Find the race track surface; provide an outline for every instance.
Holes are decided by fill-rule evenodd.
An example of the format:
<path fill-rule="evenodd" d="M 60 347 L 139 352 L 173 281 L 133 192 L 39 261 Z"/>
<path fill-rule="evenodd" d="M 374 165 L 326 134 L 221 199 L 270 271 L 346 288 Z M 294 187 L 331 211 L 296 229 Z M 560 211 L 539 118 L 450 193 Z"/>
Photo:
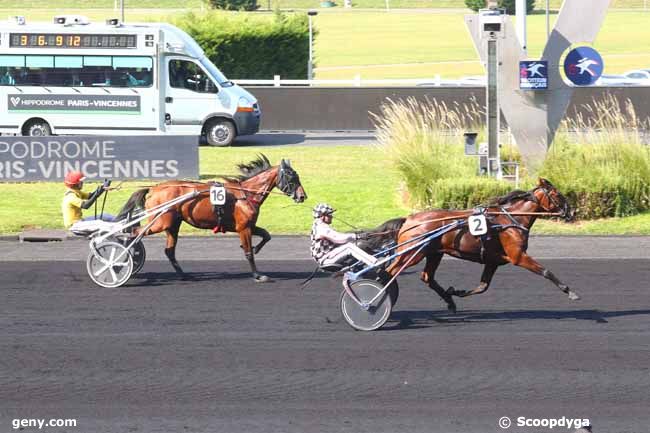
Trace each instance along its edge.
<path fill-rule="evenodd" d="M 583 297 L 574 303 L 545 279 L 513 267 L 500 268 L 488 293 L 458 301 L 459 313 L 449 315 L 440 300 L 411 273 L 400 278 L 401 296 L 388 324 L 380 331 L 368 333 L 354 331 L 342 320 L 338 307 L 339 281 L 322 274 L 302 291 L 298 284 L 313 271 L 310 260 L 263 260 L 258 265 L 275 280 L 267 285 L 251 282 L 245 260 L 182 261 L 193 280 L 179 280 L 166 262 L 151 260 L 125 288 L 103 289 L 94 286 L 86 274 L 83 261 L 3 261 L 0 266 L 0 432 L 10 432 L 12 418 L 77 418 L 77 428 L 42 430 L 57 432 L 371 432 L 486 433 L 502 431 L 496 423 L 501 416 L 539 418 L 589 418 L 596 433 L 646 433 L 650 424 L 650 259 L 544 259 L 546 265 Z M 445 286 L 470 289 L 478 282 L 481 266 L 448 259 L 441 266 L 437 279 Z M 552 432 L 572 430 L 511 427 L 512 432 Z"/>

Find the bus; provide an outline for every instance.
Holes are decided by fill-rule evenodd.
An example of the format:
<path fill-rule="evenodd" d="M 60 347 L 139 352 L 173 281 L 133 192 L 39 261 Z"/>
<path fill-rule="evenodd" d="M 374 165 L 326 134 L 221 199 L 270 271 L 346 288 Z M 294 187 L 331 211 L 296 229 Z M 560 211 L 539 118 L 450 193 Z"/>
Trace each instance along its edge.
<path fill-rule="evenodd" d="M 53 23 L 27 23 L 21 16 L 0 25 L 0 134 L 39 136 L 77 134 L 92 135 L 138 135 L 151 134 L 196 135 L 214 146 L 229 146 L 238 135 L 249 135 L 258 132 L 261 116 L 260 104 L 252 94 L 230 81 L 206 56 L 198 44 L 185 32 L 172 25 L 163 23 L 125 24 L 114 18 L 103 24 L 93 23 L 83 16 L 56 16 Z"/>

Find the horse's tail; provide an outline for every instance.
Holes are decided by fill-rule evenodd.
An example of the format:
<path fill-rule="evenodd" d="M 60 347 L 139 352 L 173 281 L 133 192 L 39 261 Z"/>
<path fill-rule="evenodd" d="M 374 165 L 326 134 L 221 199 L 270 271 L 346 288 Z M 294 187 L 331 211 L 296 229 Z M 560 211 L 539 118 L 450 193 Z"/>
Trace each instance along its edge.
<path fill-rule="evenodd" d="M 387 221 L 374 229 L 371 230 L 364 233 L 366 240 L 363 241 L 362 249 L 377 251 L 383 249 L 388 245 L 396 241 L 399 231 L 407 219 L 403 217 L 399 217 Z"/>
<path fill-rule="evenodd" d="M 145 199 L 146 195 L 149 191 L 149 188 L 143 188 L 134 192 L 119 212 L 115 219 L 116 221 L 120 221 L 126 218 L 137 209 L 144 209 Z"/>

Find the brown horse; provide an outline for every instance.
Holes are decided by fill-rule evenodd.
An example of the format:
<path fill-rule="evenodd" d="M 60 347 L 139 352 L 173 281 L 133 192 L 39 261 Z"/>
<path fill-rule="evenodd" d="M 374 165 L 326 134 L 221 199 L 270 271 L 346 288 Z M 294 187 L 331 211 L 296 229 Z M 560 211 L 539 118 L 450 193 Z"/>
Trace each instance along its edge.
<path fill-rule="evenodd" d="M 464 297 L 483 293 L 487 290 L 495 272 L 499 266 L 510 263 L 527 269 L 550 280 L 573 300 L 579 299 L 577 294 L 555 277 L 555 275 L 527 254 L 529 231 L 540 213 L 553 213 L 569 221 L 573 217 L 566 199 L 550 182 L 544 179 L 539 179 L 538 185 L 530 191 L 515 191 L 497 200 L 495 205 L 485 208 L 489 229 L 488 233 L 481 238 L 470 234 L 466 224 L 458 228 L 447 232 L 434 240 L 420 252 L 415 249 L 401 255 L 386 269 L 393 277 L 403 269 L 414 265 L 426 258 L 424 270 L 420 278 L 446 302 L 449 310 L 455 312 L 456 306 L 452 296 Z M 445 291 L 435 280 L 435 273 L 444 254 L 484 264 L 480 284 L 473 290 L 457 290 L 452 287 Z M 473 214 L 474 210 L 464 211 L 434 210 L 414 214 L 402 220 L 394 220 L 402 225 L 391 234 L 386 233 L 382 236 L 392 236 L 398 244 L 419 236 L 450 223 L 455 219 L 462 220 Z M 398 251 L 408 248 L 408 244 L 398 248 Z M 381 239 L 372 239 L 373 243 L 381 242 Z"/>
<path fill-rule="evenodd" d="M 263 228 L 256 225 L 261 206 L 275 187 L 298 203 L 303 202 L 307 196 L 300 182 L 299 175 L 291 166 L 289 161 L 282 160 L 279 166 L 272 166 L 266 156 L 259 154 L 259 158 L 247 164 L 237 165 L 242 175 L 234 176 L 222 176 L 226 190 L 226 202 L 223 208 L 223 215 L 218 216 L 210 201 L 209 193 L 210 183 L 178 181 L 170 181 L 136 191 L 129 199 L 118 215 L 117 220 L 121 220 L 137 209 L 152 209 L 187 193 L 198 192 L 197 196 L 174 206 L 153 224 L 144 235 L 148 235 L 166 231 L 167 239 L 165 251 L 167 257 L 178 274 L 185 275 L 174 255 L 180 227 L 183 221 L 200 229 L 212 229 L 226 232 L 237 232 L 240 238 L 241 246 L 250 265 L 253 278 L 259 282 L 269 281 L 268 277 L 259 273 L 256 268 L 254 257 L 271 238 L 270 234 Z M 252 245 L 252 235 L 260 236 L 262 240 L 256 246 Z M 138 233 L 139 227 L 134 234 Z"/>

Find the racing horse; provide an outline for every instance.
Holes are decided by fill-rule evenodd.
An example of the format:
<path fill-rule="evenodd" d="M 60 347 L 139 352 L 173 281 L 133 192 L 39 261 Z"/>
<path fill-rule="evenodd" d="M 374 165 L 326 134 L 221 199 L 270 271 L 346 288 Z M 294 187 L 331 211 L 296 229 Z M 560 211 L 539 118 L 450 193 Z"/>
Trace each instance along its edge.
<path fill-rule="evenodd" d="M 256 225 L 261 207 L 275 187 L 298 203 L 302 203 L 307 197 L 298 174 L 291 166 L 290 162 L 283 159 L 278 166 L 272 166 L 265 155 L 260 154 L 257 159 L 237 166 L 241 174 L 234 176 L 219 176 L 226 190 L 226 198 L 222 215 L 217 215 L 209 198 L 210 183 L 186 181 L 169 181 L 135 191 L 119 213 L 116 220 L 128 218 L 129 214 L 140 209 L 153 209 L 185 194 L 195 192 L 197 195 L 174 206 L 153 224 L 144 235 L 149 235 L 165 231 L 167 238 L 165 253 L 177 273 L 182 276 L 186 276 L 176 259 L 175 254 L 180 226 L 184 222 L 198 228 L 226 232 L 235 232 L 239 234 L 241 246 L 250 265 L 253 278 L 258 282 L 265 282 L 271 279 L 257 271 L 254 257 L 271 238 L 267 230 Z M 252 244 L 252 235 L 261 236 L 261 241 L 256 245 Z M 142 229 L 138 227 L 134 232 L 136 236 Z"/>
<path fill-rule="evenodd" d="M 475 213 L 482 213 L 486 216 L 489 230 L 485 236 L 477 237 L 471 234 L 466 224 L 448 232 L 434 239 L 421 251 L 413 250 L 398 256 L 386 270 L 393 277 L 404 269 L 415 265 L 425 259 L 425 266 L 420 278 L 445 301 L 449 310 L 455 313 L 456 305 L 452 297 L 464 297 L 483 293 L 488 290 L 492 279 L 498 267 L 509 263 L 526 269 L 544 277 L 552 282 L 573 300 L 578 300 L 579 296 L 557 278 L 553 273 L 527 254 L 529 232 L 537 217 L 549 213 L 569 221 L 573 220 L 573 215 L 566 199 L 548 180 L 540 178 L 536 187 L 529 191 L 514 191 L 505 196 L 497 198 L 495 203 L 484 208 L 473 210 L 435 210 L 416 213 L 406 218 L 388 221 L 384 226 L 392 224 L 395 229 L 382 232 L 375 230 L 377 238 L 369 238 L 373 244 L 379 244 L 391 237 L 398 245 L 411 239 L 416 238 L 441 227 L 453 220 L 462 220 Z M 435 279 L 435 274 L 444 254 L 458 258 L 484 264 L 480 284 L 472 290 L 460 290 L 450 287 L 445 291 Z M 408 248 L 409 244 L 398 247 L 397 252 Z"/>

